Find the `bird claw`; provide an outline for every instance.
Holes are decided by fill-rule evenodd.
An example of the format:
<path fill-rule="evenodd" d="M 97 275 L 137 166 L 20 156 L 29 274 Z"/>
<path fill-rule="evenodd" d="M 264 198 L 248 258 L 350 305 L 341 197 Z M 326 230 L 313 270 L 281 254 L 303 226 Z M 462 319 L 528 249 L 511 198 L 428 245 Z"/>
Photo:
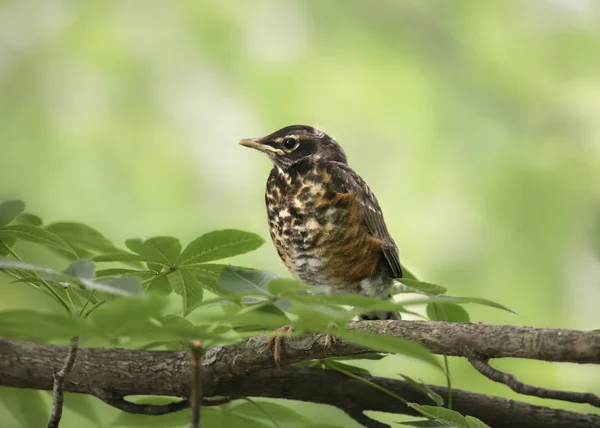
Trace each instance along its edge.
<path fill-rule="evenodd" d="M 273 356 L 277 367 L 280 367 L 281 356 L 281 352 L 284 339 L 284 337 L 278 335 L 270 336 L 267 342 L 267 346 L 273 347 Z M 293 327 L 291 325 L 287 325 L 276 330 L 277 332 L 286 333 L 290 334 L 293 330 Z"/>
<path fill-rule="evenodd" d="M 324 342 L 325 353 L 331 350 L 333 343 L 333 338 L 330 334 L 326 334 Z"/>

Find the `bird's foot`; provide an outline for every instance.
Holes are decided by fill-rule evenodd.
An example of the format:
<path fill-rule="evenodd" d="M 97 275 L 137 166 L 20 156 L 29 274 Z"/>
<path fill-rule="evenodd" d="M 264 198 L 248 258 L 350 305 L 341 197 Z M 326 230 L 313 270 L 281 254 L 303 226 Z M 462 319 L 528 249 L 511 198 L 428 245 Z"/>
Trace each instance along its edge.
<path fill-rule="evenodd" d="M 326 334 L 325 338 L 324 343 L 325 352 L 328 353 L 332 348 L 333 342 L 333 338 L 330 334 Z"/>
<path fill-rule="evenodd" d="M 280 368 L 281 355 L 281 351 L 284 339 L 281 335 L 273 335 L 269 337 L 266 345 L 273 348 L 273 355 L 276 365 Z M 293 331 L 293 327 L 291 325 L 287 325 L 276 330 L 276 332 L 283 333 L 290 333 Z"/>

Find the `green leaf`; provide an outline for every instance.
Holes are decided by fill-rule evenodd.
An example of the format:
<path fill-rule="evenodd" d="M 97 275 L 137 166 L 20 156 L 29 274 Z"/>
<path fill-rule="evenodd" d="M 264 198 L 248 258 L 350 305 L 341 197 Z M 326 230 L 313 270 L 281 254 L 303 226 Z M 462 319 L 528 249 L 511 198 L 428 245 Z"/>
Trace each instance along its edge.
<path fill-rule="evenodd" d="M 167 332 L 155 321 L 150 321 L 153 319 L 161 319 L 163 310 L 168 303 L 166 299 L 155 296 L 146 296 L 146 298 L 136 299 L 115 298 L 107 302 L 102 306 L 91 314 L 87 319 L 97 332 L 109 337 L 115 337 L 122 336 L 158 340 L 168 338 Z"/>
<path fill-rule="evenodd" d="M 222 272 L 217 282 L 219 286 L 225 290 L 234 294 L 262 294 L 269 295 L 267 288 L 267 284 L 272 280 L 276 278 L 274 274 L 262 271 L 228 266 Z"/>
<path fill-rule="evenodd" d="M 47 282 L 56 292 L 60 296 L 62 300 L 67 302 L 71 300 L 73 301 L 77 308 L 82 308 L 85 303 L 89 300 L 92 304 L 96 303 L 99 299 L 91 293 L 92 291 L 82 287 L 81 288 L 69 286 L 65 287 L 63 283 L 51 282 Z"/>
<path fill-rule="evenodd" d="M 137 275 L 145 278 L 145 277 L 149 278 L 156 275 L 152 272 L 135 270 L 136 269 L 120 268 L 111 268 L 109 269 L 105 269 L 96 271 L 96 278 L 112 277 L 124 275 Z"/>
<path fill-rule="evenodd" d="M 61 238 L 53 233 L 46 230 L 40 227 L 31 225 L 21 224 L 19 225 L 7 226 L 0 230 L 0 239 L 12 238 L 21 239 L 26 241 L 40 244 L 58 252 L 62 255 L 70 259 L 77 259 L 78 257 L 71 247 Z"/>
<path fill-rule="evenodd" d="M 352 314 L 347 310 L 337 306 L 314 304 L 307 304 L 300 302 L 292 302 L 292 306 L 286 310 L 298 316 L 294 324 L 294 328 L 302 330 L 324 332 L 332 325 L 343 327 L 352 319 Z"/>
<path fill-rule="evenodd" d="M 33 214 L 27 213 L 23 213 L 19 215 L 19 216 L 16 220 L 17 223 L 23 224 L 27 224 L 37 226 L 42 226 L 43 222 L 41 218 L 38 216 Z"/>
<path fill-rule="evenodd" d="M 371 374 L 369 370 L 359 367 L 339 362 L 334 359 L 326 359 L 324 365 L 326 369 L 333 370 L 337 369 L 359 375 L 369 375 Z"/>
<path fill-rule="evenodd" d="M 172 286 L 169 280 L 166 275 L 159 275 L 150 281 L 147 288 L 147 293 L 157 293 L 161 295 L 166 296 L 170 294 L 173 290 Z"/>
<path fill-rule="evenodd" d="M 444 404 L 444 399 L 438 394 L 425 384 L 421 382 L 418 382 L 410 377 L 406 375 L 400 374 L 402 377 L 414 387 L 425 394 L 440 407 Z"/>
<path fill-rule="evenodd" d="M 68 315 L 44 313 L 26 309 L 14 309 L 0 312 L 0 336 L 10 338 L 40 342 L 44 342 L 57 339 L 63 339 L 73 336 L 85 335 L 89 330 L 85 323 L 81 318 Z"/>
<path fill-rule="evenodd" d="M 438 295 L 446 293 L 447 289 L 444 287 L 435 284 L 404 278 L 396 280 L 406 287 L 395 286 L 393 291 L 393 295 L 399 292 L 416 292 L 428 295 Z"/>
<path fill-rule="evenodd" d="M 146 260 L 141 255 L 129 253 L 125 251 L 113 251 L 115 252 L 106 253 L 97 255 L 91 258 L 92 261 L 101 262 L 134 262 L 141 261 L 139 262 Z"/>
<path fill-rule="evenodd" d="M 16 243 L 16 239 L 14 238 L 6 237 L 8 238 L 0 239 L 0 257 L 4 257 L 10 254 L 10 250 L 14 245 Z"/>
<path fill-rule="evenodd" d="M 60 237 L 66 242 L 72 245 L 77 246 L 97 252 L 111 252 L 119 250 L 113 243 L 96 230 L 89 226 L 84 224 L 73 222 L 56 222 L 46 226 L 46 230 L 51 232 Z"/>
<path fill-rule="evenodd" d="M 474 417 L 470 416 L 466 415 L 468 416 L 465 416 L 466 424 L 467 428 L 491 428 L 491 427 L 478 419 Z"/>
<path fill-rule="evenodd" d="M 426 310 L 428 318 L 433 321 L 442 321 L 457 322 L 468 323 L 470 319 L 468 312 L 463 307 L 453 303 L 438 303 L 429 303 Z"/>
<path fill-rule="evenodd" d="M 187 265 L 203 263 L 210 261 L 222 259 L 246 253 L 254 250 L 260 247 L 264 242 L 263 238 L 256 234 L 233 229 L 228 229 L 210 232 L 201 236 L 189 243 L 179 258 L 178 265 Z"/>
<path fill-rule="evenodd" d="M 125 296 L 136 296 L 141 294 L 142 288 L 141 280 L 138 276 L 127 275 L 127 276 L 108 278 L 104 278 L 100 281 L 94 281 L 83 278 L 79 278 L 80 283 L 84 286 L 90 289 L 108 293 L 111 294 Z"/>
<path fill-rule="evenodd" d="M 256 420 L 261 420 L 269 424 L 270 427 L 273 427 L 273 420 L 287 428 L 304 428 L 313 421 L 294 410 L 289 406 L 270 401 L 256 400 L 244 400 L 234 402 L 228 407 L 227 412 L 252 418 Z"/>
<path fill-rule="evenodd" d="M 433 419 L 440 419 L 444 421 L 450 422 L 459 426 L 460 427 L 466 427 L 466 421 L 464 417 L 459 413 L 455 411 L 442 407 L 425 405 L 421 405 L 414 403 L 408 403 L 409 407 L 410 407 L 418 411 L 425 416 L 429 417 Z"/>
<path fill-rule="evenodd" d="M 305 292 L 312 289 L 311 287 L 298 281 L 291 279 L 274 279 L 268 282 L 267 288 L 272 294 L 277 295 L 284 293 L 288 293 Z"/>
<path fill-rule="evenodd" d="M 51 275 L 60 275 L 60 273 L 50 268 L 16 260 L 8 259 L 0 259 L 0 269 L 17 269 L 26 271 L 31 272 L 43 273 Z"/>
<path fill-rule="evenodd" d="M 41 391 L 30 389 L 0 387 L 0 401 L 6 408 L 10 414 L 17 422 L 22 427 L 46 427 L 48 420 L 49 410 Z M 9 421 L 3 421 L 3 426 Z"/>
<path fill-rule="evenodd" d="M 201 303 L 203 296 L 203 289 L 201 283 L 196 278 L 192 272 L 179 269 L 173 272 L 172 272 L 167 275 L 168 280 L 174 292 L 182 297 L 183 314 L 186 316 Z"/>
<path fill-rule="evenodd" d="M 302 428 L 345 428 L 341 425 L 322 424 L 313 424 L 305 426 Z"/>
<path fill-rule="evenodd" d="M 438 303 L 454 303 L 458 304 L 473 303 L 495 308 L 507 311 L 518 315 L 517 313 L 506 307 L 490 300 L 481 298 L 460 297 L 452 296 L 447 296 L 439 296 L 433 297 L 426 299 L 418 299 L 403 301 L 402 305 L 406 306 L 410 306 L 423 304 Z"/>
<path fill-rule="evenodd" d="M 281 327 L 290 324 L 290 321 L 284 313 L 284 312 L 268 301 L 246 306 L 235 314 L 230 314 L 227 319 L 230 325 L 234 326 L 241 327 L 241 331 L 263 331 Z"/>
<path fill-rule="evenodd" d="M 360 309 L 360 313 L 368 313 L 378 311 L 403 312 L 407 312 L 402 303 L 397 303 L 387 300 L 364 296 L 348 294 L 334 294 L 330 295 L 286 295 L 286 298 L 293 302 L 301 302 L 309 304 L 336 305 L 351 306 L 355 308 Z"/>
<path fill-rule="evenodd" d="M 25 207 L 25 202 L 18 200 L 9 200 L 0 202 L 0 229 L 6 226 L 14 220 L 24 211 Z"/>
<path fill-rule="evenodd" d="M 379 351 L 402 355 L 417 359 L 427 363 L 443 371 L 442 366 L 432 353 L 420 344 L 397 337 L 383 335 L 365 331 L 340 329 L 333 329 L 330 333 L 356 344 Z"/>
<path fill-rule="evenodd" d="M 217 283 L 222 271 L 229 265 L 217 264 L 201 264 L 197 265 L 188 265 L 180 267 L 179 269 L 187 270 L 193 273 L 198 281 L 201 283 L 204 288 L 217 295 L 222 296 L 228 294 L 225 290 L 220 287 Z"/>
<path fill-rule="evenodd" d="M 48 275 L 47 280 L 52 281 L 77 283 L 89 289 L 107 293 L 125 296 L 133 296 L 141 293 L 141 281 L 138 277 L 128 276 L 113 278 L 106 278 L 99 281 L 84 277 L 79 277 L 56 271 L 50 268 L 45 267 L 14 260 L 0 259 L 0 269 L 4 268 L 25 270 L 30 272 L 43 273 Z M 19 281 L 35 282 L 38 278 L 23 278 Z M 79 264 L 72 270 L 79 269 L 83 272 L 85 264 Z"/>
<path fill-rule="evenodd" d="M 177 238 L 166 236 L 159 236 L 146 239 L 139 238 L 129 239 L 125 242 L 127 248 L 143 257 L 145 261 L 156 263 L 172 267 L 176 265 L 178 259 L 181 252 L 181 244 Z"/>
<path fill-rule="evenodd" d="M 172 314 L 167 314 L 161 318 L 161 323 L 162 321 L 163 325 L 170 326 L 192 326 L 192 323 L 188 320 L 180 316 L 179 316 Z"/>
<path fill-rule="evenodd" d="M 441 420 L 436 420 L 426 419 L 424 420 L 418 420 L 414 421 L 402 422 L 401 425 L 419 428 L 455 428 L 460 427 L 456 424 Z"/>
<path fill-rule="evenodd" d="M 147 262 L 146 265 L 149 271 L 150 271 L 154 272 L 158 274 L 162 272 L 163 270 L 163 265 L 156 263 Z"/>
<path fill-rule="evenodd" d="M 401 279 L 405 279 L 418 281 L 418 278 L 404 265 L 402 265 L 402 270 L 403 278 Z"/>
<path fill-rule="evenodd" d="M 93 279 L 95 276 L 95 271 L 96 267 L 95 263 L 87 260 L 78 260 L 70 265 L 64 272 L 67 275 L 77 278 Z"/>

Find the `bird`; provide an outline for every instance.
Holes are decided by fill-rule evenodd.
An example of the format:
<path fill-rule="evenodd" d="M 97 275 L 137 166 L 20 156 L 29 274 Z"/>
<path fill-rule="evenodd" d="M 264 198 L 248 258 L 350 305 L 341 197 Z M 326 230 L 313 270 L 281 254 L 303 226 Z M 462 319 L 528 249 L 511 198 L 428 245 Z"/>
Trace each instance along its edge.
<path fill-rule="evenodd" d="M 261 151 L 269 157 L 273 165 L 266 184 L 265 199 L 270 235 L 279 256 L 292 275 L 298 280 L 309 285 L 326 286 L 335 294 L 356 294 L 388 300 L 395 280 L 400 279 L 403 274 L 399 258 L 399 250 L 386 225 L 382 211 L 376 197 L 362 177 L 349 166 L 345 152 L 338 142 L 321 130 L 305 125 L 290 125 L 260 138 L 247 138 L 240 140 L 237 144 Z M 388 312 L 375 312 L 361 315 L 361 319 L 399 319 L 399 314 Z"/>

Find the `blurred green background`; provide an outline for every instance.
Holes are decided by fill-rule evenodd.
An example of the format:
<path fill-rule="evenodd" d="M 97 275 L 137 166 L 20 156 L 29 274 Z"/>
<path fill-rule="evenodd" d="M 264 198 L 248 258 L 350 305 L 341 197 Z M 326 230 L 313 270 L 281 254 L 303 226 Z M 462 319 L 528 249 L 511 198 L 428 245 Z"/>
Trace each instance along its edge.
<path fill-rule="evenodd" d="M 378 197 L 404 263 L 425 280 L 449 287 L 449 294 L 492 299 L 517 311 L 521 316 L 479 307 L 469 307 L 473 321 L 546 327 L 592 329 L 600 327 L 600 189 L 600 4 L 592 0 L 470 1 L 285 1 L 33 0 L 0 0 L 0 199 L 19 198 L 46 221 L 73 220 L 88 223 L 118 242 L 135 236 L 172 235 L 186 241 L 214 228 L 238 227 L 268 237 L 263 191 L 270 165 L 267 158 L 236 145 L 237 139 L 263 135 L 288 124 L 315 125 L 338 139 L 347 152 L 350 164 L 365 178 Z M 524 381 L 551 388 L 600 393 L 600 367 L 503 360 L 494 363 Z M 517 396 L 505 387 L 484 379 L 462 360 L 451 359 L 456 387 L 590 413 L 592 407 Z M 375 375 L 397 377 L 400 372 L 442 385 L 444 380 L 419 364 L 391 356 L 382 363 L 367 364 Z M 0 277 L 0 309 L 49 305 L 49 299 Z M 254 253 L 234 261 L 289 276 L 270 243 Z M 340 412 L 313 405 L 289 403 L 317 420 L 350 427 L 355 425 Z M 7 428 L 20 426 L 5 408 L 11 397 L 29 392 L 3 389 L 0 425 Z M 102 426 L 111 426 L 118 412 L 95 400 L 89 400 Z M 85 426 L 85 419 L 67 408 L 61 428 Z M 20 252 L 42 263 L 50 258 L 21 247 Z"/>

